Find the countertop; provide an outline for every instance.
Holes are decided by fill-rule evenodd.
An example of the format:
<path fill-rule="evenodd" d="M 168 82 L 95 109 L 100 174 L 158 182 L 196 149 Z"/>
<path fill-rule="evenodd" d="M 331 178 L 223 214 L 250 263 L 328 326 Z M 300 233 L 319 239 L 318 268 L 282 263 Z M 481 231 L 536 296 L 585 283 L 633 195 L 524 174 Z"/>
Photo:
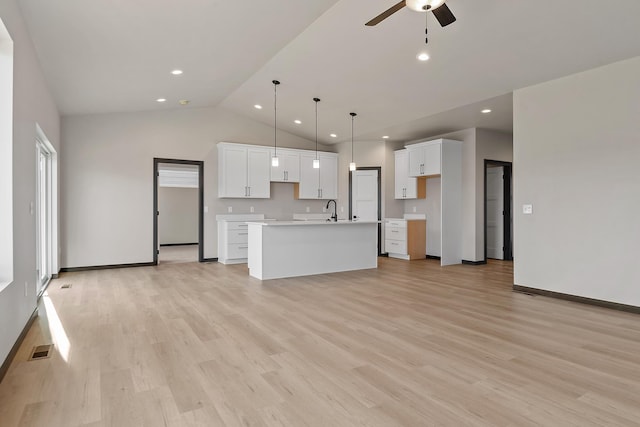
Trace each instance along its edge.
<path fill-rule="evenodd" d="M 247 221 L 248 224 L 256 224 L 266 226 L 298 226 L 321 225 L 338 225 L 336 226 L 343 225 L 366 224 L 376 224 L 381 222 L 379 221 L 362 221 L 340 220 L 336 222 L 332 221 L 320 220 L 306 220 L 284 221 L 264 221 L 255 220 L 251 221 Z"/>

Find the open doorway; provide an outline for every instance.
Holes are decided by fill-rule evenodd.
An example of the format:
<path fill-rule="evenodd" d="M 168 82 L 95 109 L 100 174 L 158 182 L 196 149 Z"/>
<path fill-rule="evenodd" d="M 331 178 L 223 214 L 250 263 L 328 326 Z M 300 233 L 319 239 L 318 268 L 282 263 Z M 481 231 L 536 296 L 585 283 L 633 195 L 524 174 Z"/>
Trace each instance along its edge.
<path fill-rule="evenodd" d="M 200 262 L 204 261 L 203 234 L 203 162 L 186 160 L 154 158 L 154 208 L 153 212 L 154 234 L 154 264 L 163 263 Z"/>
<path fill-rule="evenodd" d="M 381 211 L 381 167 L 357 167 L 356 171 L 350 171 L 349 176 L 349 219 L 356 221 L 359 220 L 365 221 L 380 221 L 382 216 Z M 378 223 L 378 255 L 382 254 L 381 239 L 381 223 Z"/>
<path fill-rule="evenodd" d="M 484 165 L 484 243 L 484 259 L 513 260 L 513 227 L 512 214 L 513 210 L 512 191 L 512 162 L 485 160 Z"/>
<path fill-rule="evenodd" d="M 55 254 L 57 235 L 56 219 L 55 215 L 57 204 L 57 184 L 56 152 L 40 127 L 36 125 L 36 201 L 35 205 L 36 225 L 36 245 L 37 249 L 36 256 L 37 270 L 36 291 L 38 297 L 43 293 L 50 280 L 57 271 L 57 260 Z"/>

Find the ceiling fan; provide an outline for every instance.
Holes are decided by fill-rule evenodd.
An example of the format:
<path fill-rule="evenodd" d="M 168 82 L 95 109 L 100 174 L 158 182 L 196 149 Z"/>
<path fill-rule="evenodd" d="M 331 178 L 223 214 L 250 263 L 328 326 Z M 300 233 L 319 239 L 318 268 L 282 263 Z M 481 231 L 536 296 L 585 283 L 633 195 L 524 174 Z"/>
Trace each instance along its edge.
<path fill-rule="evenodd" d="M 406 6 L 411 9 L 418 12 L 426 12 L 431 11 L 434 15 L 442 27 L 448 26 L 457 20 L 449 8 L 445 3 L 446 0 L 402 0 L 365 24 L 367 26 L 375 26 L 399 10 Z"/>

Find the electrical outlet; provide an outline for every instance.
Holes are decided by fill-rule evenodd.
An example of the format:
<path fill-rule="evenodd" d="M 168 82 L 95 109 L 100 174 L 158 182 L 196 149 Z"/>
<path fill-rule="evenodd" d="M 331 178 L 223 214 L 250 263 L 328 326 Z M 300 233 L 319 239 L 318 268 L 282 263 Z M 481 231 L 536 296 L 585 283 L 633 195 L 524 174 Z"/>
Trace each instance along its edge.
<path fill-rule="evenodd" d="M 254 208 L 252 205 L 250 208 L 250 212 L 253 213 L 254 213 Z"/>
<path fill-rule="evenodd" d="M 322 210 L 323 213 L 327 211 L 326 207 L 323 207 Z"/>
<path fill-rule="evenodd" d="M 208 206 L 204 206 L 204 213 L 208 213 L 209 211 Z"/>
<path fill-rule="evenodd" d="M 310 211 L 310 207 L 307 206 L 306 208 L 306 212 L 309 213 Z"/>
<path fill-rule="evenodd" d="M 414 205 L 413 209 L 413 213 L 416 213 L 417 211 L 417 209 Z"/>
<path fill-rule="evenodd" d="M 523 214 L 532 214 L 532 204 L 524 204 L 523 207 Z"/>
<path fill-rule="evenodd" d="M 25 297 L 28 297 L 28 283 L 29 282 L 25 281 L 24 286 L 24 291 Z"/>
<path fill-rule="evenodd" d="M 343 212 L 344 214 L 344 206 L 341 206 L 340 210 L 342 214 Z"/>
<path fill-rule="evenodd" d="M 233 209 L 232 206 L 230 206 L 227 208 L 228 212 L 228 213 L 232 213 Z"/>

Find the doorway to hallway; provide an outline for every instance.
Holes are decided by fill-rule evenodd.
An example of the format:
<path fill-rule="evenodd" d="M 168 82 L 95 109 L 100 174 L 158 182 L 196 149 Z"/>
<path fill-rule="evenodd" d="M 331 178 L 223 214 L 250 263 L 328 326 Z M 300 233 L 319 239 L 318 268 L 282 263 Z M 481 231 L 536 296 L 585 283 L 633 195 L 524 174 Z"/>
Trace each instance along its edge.
<path fill-rule="evenodd" d="M 154 264 L 163 263 L 196 262 L 204 262 L 203 233 L 204 220 L 203 209 L 203 161 L 154 158 L 154 208 L 153 213 L 154 235 L 153 258 Z"/>
<path fill-rule="evenodd" d="M 485 160 L 484 165 L 484 219 L 484 259 L 513 260 L 512 189 L 512 162 Z"/>

